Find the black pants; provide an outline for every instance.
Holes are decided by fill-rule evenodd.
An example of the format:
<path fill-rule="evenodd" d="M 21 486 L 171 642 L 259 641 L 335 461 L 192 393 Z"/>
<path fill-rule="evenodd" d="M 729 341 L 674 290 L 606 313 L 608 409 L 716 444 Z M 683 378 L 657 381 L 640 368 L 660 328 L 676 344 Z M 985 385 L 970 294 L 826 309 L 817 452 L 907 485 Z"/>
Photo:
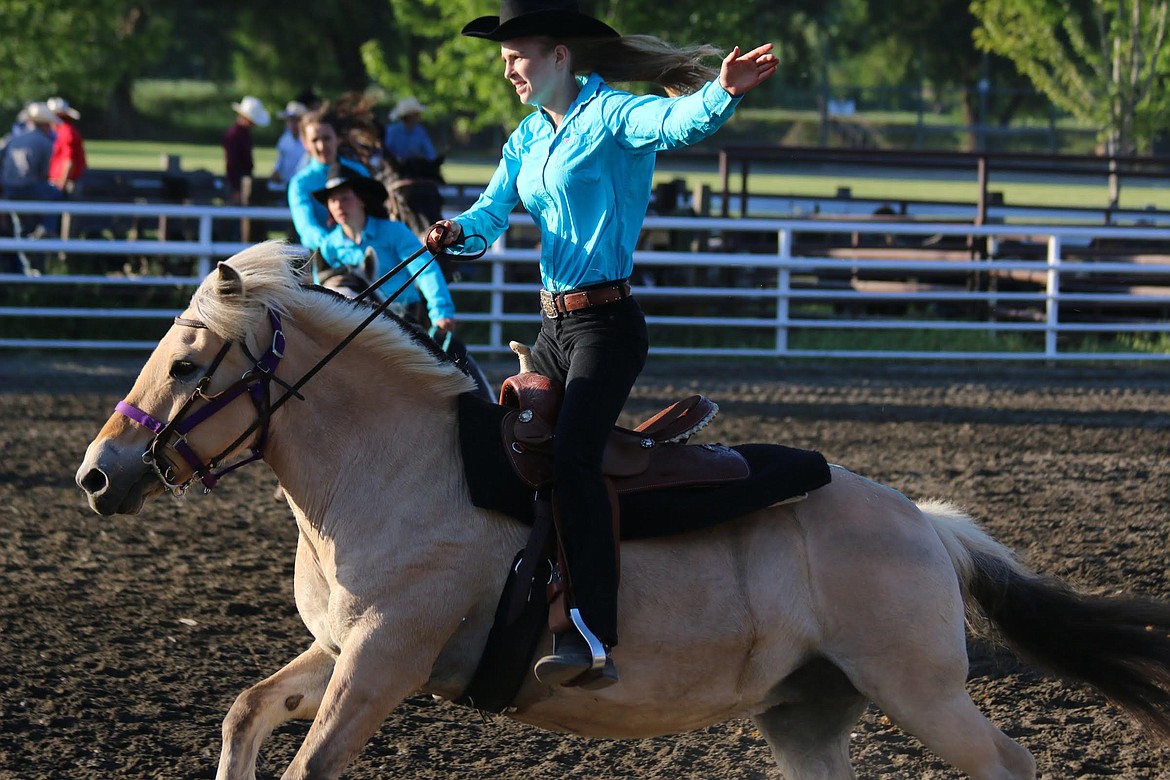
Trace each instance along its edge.
<path fill-rule="evenodd" d="M 614 303 L 589 308 L 554 319 L 543 317 L 541 330 L 531 352 L 535 371 L 564 383 L 565 395 L 554 436 L 555 479 L 554 496 L 561 522 L 577 607 L 587 625 L 602 641 L 611 646 L 617 643 L 617 597 L 618 577 L 609 500 L 601 472 L 601 462 L 608 434 L 617 420 L 639 373 L 646 363 L 648 336 L 643 312 L 632 297 Z"/>

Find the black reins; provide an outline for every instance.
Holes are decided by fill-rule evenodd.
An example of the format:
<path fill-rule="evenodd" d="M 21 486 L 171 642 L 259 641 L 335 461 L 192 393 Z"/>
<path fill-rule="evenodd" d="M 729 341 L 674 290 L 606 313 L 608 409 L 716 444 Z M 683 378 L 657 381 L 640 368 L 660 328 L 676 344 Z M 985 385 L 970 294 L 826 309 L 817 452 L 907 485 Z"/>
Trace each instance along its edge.
<path fill-rule="evenodd" d="M 293 385 L 288 390 L 272 407 L 272 412 L 279 408 L 343 349 L 350 343 L 370 324 L 385 312 L 398 296 L 411 286 L 422 272 L 443 253 L 433 255 L 392 294 L 383 301 L 375 305 L 372 313 Z M 361 301 L 376 291 L 387 281 L 409 265 L 413 261 L 421 256 L 428 248 L 424 245 L 373 282 L 352 300 Z M 456 262 L 471 262 L 484 256 L 488 248 L 485 241 L 485 247 L 477 253 L 455 255 L 451 254 L 445 255 Z M 467 237 L 484 239 L 480 236 L 472 235 Z M 445 233 L 447 229 L 440 227 L 439 230 Z M 246 431 L 244 437 L 251 431 Z"/>
<path fill-rule="evenodd" d="M 254 357 L 242 341 L 237 343 L 254 365 L 242 377 L 219 393 L 209 396 L 204 391 L 234 342 L 225 342 L 203 376 L 171 421 L 163 423 L 124 400 L 117 404 L 116 411 L 153 432 L 155 436 L 142 456 L 144 462 L 153 467 L 166 488 L 177 494 L 184 492 L 193 480 L 198 478 L 207 492 L 211 492 L 220 477 L 262 457 L 267 442 L 269 421 L 274 412 L 292 398 L 304 399 L 299 390 L 386 310 L 439 255 L 433 255 L 384 301 L 375 305 L 369 315 L 298 380 L 290 385 L 274 375 L 284 353 L 285 341 L 279 314 L 269 308 L 268 315 L 273 327 L 272 345 L 260 358 Z M 186 441 L 186 437 L 195 427 L 222 409 L 244 392 L 248 393 L 256 410 L 256 418 L 235 440 L 209 461 L 203 462 Z M 177 437 L 173 448 L 192 469 L 192 476 L 183 483 L 173 483 L 174 469 L 161 452 L 172 437 Z M 362 301 L 428 250 L 424 245 L 372 283 L 353 300 Z M 220 462 L 260 429 L 251 449 L 251 455 L 225 468 L 215 471 Z M 469 262 L 484 256 L 487 242 L 480 252 L 447 256 L 458 262 Z M 207 328 L 202 321 L 176 317 L 174 323 L 186 327 Z M 285 393 L 272 403 L 270 384 L 273 380 L 285 388 Z M 192 405 L 201 398 L 209 402 L 192 414 Z"/>

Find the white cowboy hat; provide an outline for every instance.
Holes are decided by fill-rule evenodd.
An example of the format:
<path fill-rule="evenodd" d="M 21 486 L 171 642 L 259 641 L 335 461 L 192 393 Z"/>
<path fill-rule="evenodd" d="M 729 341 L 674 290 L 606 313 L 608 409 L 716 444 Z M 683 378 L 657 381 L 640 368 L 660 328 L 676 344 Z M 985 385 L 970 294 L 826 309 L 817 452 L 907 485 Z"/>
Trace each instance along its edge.
<path fill-rule="evenodd" d="M 52 97 L 46 103 L 49 109 L 58 115 L 66 115 L 76 120 L 80 118 L 80 114 L 76 109 L 72 108 L 64 98 L 60 97 Z"/>
<path fill-rule="evenodd" d="M 293 100 L 288 102 L 284 110 L 279 112 L 278 116 L 283 119 L 302 116 L 308 112 L 307 106 L 301 102 Z"/>
<path fill-rule="evenodd" d="M 246 96 L 238 103 L 232 102 L 231 107 L 235 112 L 248 119 L 258 126 L 265 127 L 270 123 L 270 116 L 260 100 L 253 96 Z"/>
<path fill-rule="evenodd" d="M 61 121 L 45 102 L 34 102 L 29 104 L 25 109 L 27 120 L 37 124 L 43 124 L 58 125 Z"/>
<path fill-rule="evenodd" d="M 410 114 L 423 114 L 427 109 L 417 98 L 410 96 L 398 101 L 394 108 L 389 115 L 392 122 Z"/>

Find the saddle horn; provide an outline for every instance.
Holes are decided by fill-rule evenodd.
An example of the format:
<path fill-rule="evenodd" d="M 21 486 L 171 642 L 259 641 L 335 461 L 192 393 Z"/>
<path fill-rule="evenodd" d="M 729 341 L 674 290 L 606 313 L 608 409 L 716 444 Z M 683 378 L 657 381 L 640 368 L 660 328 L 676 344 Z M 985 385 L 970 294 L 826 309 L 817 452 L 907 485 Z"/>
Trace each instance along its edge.
<path fill-rule="evenodd" d="M 530 354 L 532 350 L 526 345 L 516 341 L 509 341 L 509 348 L 517 355 L 519 362 L 521 373 L 533 371 Z"/>

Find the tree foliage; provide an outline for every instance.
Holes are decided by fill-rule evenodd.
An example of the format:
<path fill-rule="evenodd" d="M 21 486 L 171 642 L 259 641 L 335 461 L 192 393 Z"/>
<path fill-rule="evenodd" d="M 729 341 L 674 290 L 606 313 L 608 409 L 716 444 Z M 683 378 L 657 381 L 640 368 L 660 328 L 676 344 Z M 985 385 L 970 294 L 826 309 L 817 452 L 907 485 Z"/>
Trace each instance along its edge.
<path fill-rule="evenodd" d="M 0 71 L 0 92 L 8 109 L 16 109 L 24 103 L 59 94 L 78 105 L 104 105 L 110 101 L 119 84 L 137 75 L 162 55 L 172 31 L 164 3 L 142 0 L 0 0 L 0 61 L 5 65 Z"/>
<path fill-rule="evenodd" d="M 392 49 L 373 42 L 362 47 L 366 68 L 381 86 L 396 97 L 412 93 L 454 124 L 458 133 L 490 127 L 510 128 L 527 110 L 516 101 L 513 89 L 503 77 L 498 43 L 459 35 L 462 26 L 478 16 L 497 14 L 500 5 L 489 0 L 387 0 L 399 30 Z M 623 3 L 616 0 L 594 2 L 590 11 L 620 31 L 655 35 L 678 45 L 709 43 L 727 52 L 736 44 L 746 47 L 773 40 L 778 44 L 778 56 L 793 72 L 802 69 L 810 53 L 802 38 L 778 35 L 782 31 L 801 26 L 793 21 L 803 12 L 821 6 L 813 0 L 742 0 L 738 3 L 717 5 L 708 0 L 678 0 L 666 5 L 651 3 Z"/>
<path fill-rule="evenodd" d="M 213 4 L 220 7 L 220 18 L 232 20 L 228 29 L 232 42 L 232 68 L 237 84 L 243 90 L 280 103 L 308 87 L 328 92 L 362 91 L 370 84 L 360 47 L 369 40 L 384 41 L 399 26 L 385 0 L 335 0 L 329 3 L 306 0 L 251 0 L 244 4 L 233 0 L 214 0 Z"/>
<path fill-rule="evenodd" d="M 1168 0 L 973 0 L 972 11 L 981 20 L 974 37 L 979 47 L 1010 59 L 1053 103 L 1098 128 L 1109 152 L 1127 155 L 1150 144 L 1169 105 L 1166 78 L 1170 71 L 1166 47 Z"/>
<path fill-rule="evenodd" d="M 392 100 L 412 94 L 431 107 L 430 121 L 453 128 L 457 137 L 486 128 L 510 129 L 526 111 L 503 76 L 498 44 L 458 34 L 473 17 L 498 13 L 498 0 L 213 0 L 182 4 L 157 0 L 0 0 L 0 105 L 14 111 L 25 101 L 61 94 L 84 109 L 100 109 L 114 115 L 131 111 L 130 85 L 140 77 L 208 79 L 257 96 L 275 107 L 307 88 L 331 99 L 378 85 Z M 651 34 L 680 45 L 711 44 L 722 50 L 773 41 L 781 69 L 751 100 L 752 107 L 808 107 L 845 88 L 962 90 L 967 123 L 1003 121 L 1020 105 L 1017 99 L 979 107 L 980 85 L 993 73 L 997 88 L 1012 87 L 1025 77 L 1056 105 L 1101 128 L 1106 141 L 1121 152 L 1148 145 L 1170 107 L 1170 47 L 1165 46 L 1168 0 L 851 0 L 673 0 L 669 3 L 635 3 L 622 0 L 587 0 L 581 5 L 622 32 Z"/>

